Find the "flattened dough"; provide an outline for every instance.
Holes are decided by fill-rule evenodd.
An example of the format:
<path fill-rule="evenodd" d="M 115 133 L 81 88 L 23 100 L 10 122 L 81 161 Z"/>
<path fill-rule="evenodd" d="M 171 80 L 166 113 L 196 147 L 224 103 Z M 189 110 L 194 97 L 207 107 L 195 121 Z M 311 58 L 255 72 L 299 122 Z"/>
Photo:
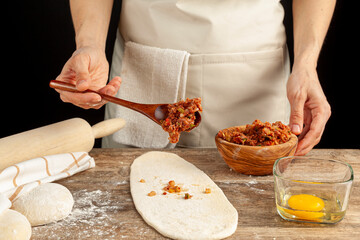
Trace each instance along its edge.
<path fill-rule="evenodd" d="M 29 221 L 32 226 L 36 226 L 46 224 L 60 220 L 65 218 L 71 213 L 74 202 L 72 195 L 69 190 L 65 187 L 59 184 L 55 183 L 46 183 L 38 186 L 29 192 L 19 197 L 13 204 L 12 209 L 13 209 L 23 214 Z"/>
<path fill-rule="evenodd" d="M 147 223 L 163 235 L 175 239 L 221 239 L 229 236 L 233 234 L 237 228 L 238 214 L 236 210 L 228 200 L 220 188 L 203 172 L 190 163 L 175 154 L 170 153 L 153 151 L 145 154 L 135 159 L 131 167 L 130 180 L 131 193 L 136 208 L 139 213 Z M 181 194 L 173 193 L 169 193 L 163 196 L 163 188 L 168 185 L 169 180 L 174 180 L 176 184 L 181 186 L 185 190 Z M 184 192 L 186 192 L 194 196 L 190 199 L 184 199 Z M 211 194 L 205 194 L 204 192 L 205 188 L 211 188 Z M 156 195 L 151 197 L 146 195 L 151 191 L 155 191 Z M 145 183 L 140 182 L 141 178 L 145 180 Z"/>

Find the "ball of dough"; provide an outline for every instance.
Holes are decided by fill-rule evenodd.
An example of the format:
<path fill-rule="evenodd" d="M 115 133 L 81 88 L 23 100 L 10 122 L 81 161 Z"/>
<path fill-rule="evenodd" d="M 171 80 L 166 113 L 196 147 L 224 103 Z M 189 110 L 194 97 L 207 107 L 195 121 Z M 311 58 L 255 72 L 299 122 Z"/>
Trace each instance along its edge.
<path fill-rule="evenodd" d="M 65 218 L 71 213 L 74 202 L 72 195 L 69 190 L 65 187 L 59 184 L 53 183 L 46 183 L 40 185 L 29 192 L 19 197 L 13 204 L 12 209 L 13 209 L 23 214 L 29 221 L 32 226 L 36 226 L 46 224 L 60 220 Z"/>
<path fill-rule="evenodd" d="M 28 220 L 20 213 L 10 209 L 5 209 L 0 215 L 0 239 L 13 240 L 29 240 L 31 236 L 31 226 Z"/>

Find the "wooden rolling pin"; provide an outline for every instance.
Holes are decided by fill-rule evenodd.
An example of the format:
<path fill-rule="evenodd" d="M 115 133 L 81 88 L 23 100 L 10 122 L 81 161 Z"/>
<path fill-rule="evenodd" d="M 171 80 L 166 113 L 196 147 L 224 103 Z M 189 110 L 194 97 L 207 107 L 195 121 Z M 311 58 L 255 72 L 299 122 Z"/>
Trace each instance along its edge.
<path fill-rule="evenodd" d="M 125 124 L 125 120 L 118 118 L 106 120 L 99 123 L 91 127 L 88 122 L 80 118 L 73 118 L 67 120 L 13 135 L 0 139 L 0 172 L 7 167 L 20 162 L 38 157 L 62 153 L 83 151 L 88 152 L 94 147 L 95 138 L 100 138 L 111 134 L 122 128 Z"/>

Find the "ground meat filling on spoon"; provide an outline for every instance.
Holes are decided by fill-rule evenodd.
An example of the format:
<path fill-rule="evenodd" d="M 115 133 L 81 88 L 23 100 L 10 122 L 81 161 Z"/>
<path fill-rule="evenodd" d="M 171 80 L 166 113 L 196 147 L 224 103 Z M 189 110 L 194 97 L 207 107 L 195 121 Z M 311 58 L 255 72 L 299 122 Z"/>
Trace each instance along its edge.
<path fill-rule="evenodd" d="M 187 97 L 186 101 L 182 100 L 176 103 L 168 105 L 168 115 L 166 119 L 162 121 L 162 127 L 165 131 L 169 133 L 169 139 L 171 143 L 176 143 L 179 141 L 180 133 L 184 131 L 189 132 L 195 126 L 195 122 L 196 118 L 195 113 L 198 111 L 202 112 L 201 102 L 201 98 L 188 99 Z"/>

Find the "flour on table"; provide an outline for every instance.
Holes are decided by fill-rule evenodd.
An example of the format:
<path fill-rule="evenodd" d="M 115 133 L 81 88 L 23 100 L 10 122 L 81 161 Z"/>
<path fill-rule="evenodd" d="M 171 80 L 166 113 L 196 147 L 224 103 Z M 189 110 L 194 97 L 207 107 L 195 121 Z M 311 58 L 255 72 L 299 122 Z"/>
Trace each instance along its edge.
<path fill-rule="evenodd" d="M 119 231 L 119 226 L 114 225 L 113 222 L 117 220 L 106 213 L 111 212 L 117 212 L 122 210 L 122 207 L 118 203 L 111 200 L 111 193 L 108 191 L 81 189 L 73 192 L 74 199 L 76 199 L 72 212 L 68 217 L 60 221 L 46 225 L 46 227 L 40 226 L 33 228 L 33 232 L 39 236 L 39 239 L 43 238 L 48 240 L 73 239 L 91 239 L 95 236 L 102 236 L 104 240 L 107 239 L 114 239 L 116 230 Z M 56 234 L 59 230 L 63 231 L 62 238 L 61 238 Z M 72 229 L 72 231 L 67 231 L 68 229 Z M 100 228 L 97 226 L 103 226 Z"/>
<path fill-rule="evenodd" d="M 265 192 L 265 190 L 264 189 L 260 189 L 255 187 L 253 187 L 253 185 L 257 185 L 258 183 L 259 182 L 255 179 L 250 181 L 244 184 L 248 187 L 249 187 L 249 189 L 257 193 L 261 193 L 260 194 L 263 192 Z"/>
<path fill-rule="evenodd" d="M 236 210 L 228 200 L 222 191 L 205 173 L 175 154 L 163 152 L 149 152 L 135 159 L 131 167 L 130 180 L 131 193 L 136 208 L 139 213 L 147 223 L 163 235 L 175 239 L 221 239 L 232 235 L 236 230 L 238 219 L 238 214 Z M 179 194 L 173 193 L 163 195 L 163 189 L 172 179 L 193 197 L 189 199 L 184 199 L 184 193 Z M 211 194 L 204 194 L 205 188 L 211 188 Z M 155 191 L 157 195 L 150 197 L 146 195 L 152 191 Z M 140 182 L 141 178 L 146 181 Z"/>

